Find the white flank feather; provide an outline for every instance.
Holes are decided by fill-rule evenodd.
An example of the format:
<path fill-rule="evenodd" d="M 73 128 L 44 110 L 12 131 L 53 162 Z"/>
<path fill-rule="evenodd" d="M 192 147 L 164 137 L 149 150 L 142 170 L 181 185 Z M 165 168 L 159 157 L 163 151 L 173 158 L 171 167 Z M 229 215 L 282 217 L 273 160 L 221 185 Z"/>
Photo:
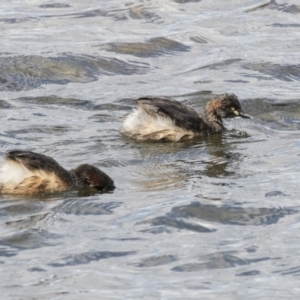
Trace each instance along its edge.
<path fill-rule="evenodd" d="M 145 112 L 142 108 L 138 107 L 138 109 L 134 110 L 125 120 L 123 124 L 122 133 L 130 137 L 142 140 L 147 139 L 158 140 L 164 138 L 173 141 L 177 141 L 183 137 L 192 138 L 195 134 L 191 131 L 189 131 L 175 125 L 173 121 L 170 118 L 157 115 L 154 117 Z"/>
<path fill-rule="evenodd" d="M 23 165 L 17 162 L 10 160 L 6 160 L 3 164 L 0 169 L 0 184 L 3 185 L 3 184 L 8 185 L 16 185 L 23 181 L 24 179 L 33 175 L 34 174 Z"/>
<path fill-rule="evenodd" d="M 6 160 L 0 168 L 0 190 L 2 193 L 13 194 L 19 194 L 28 195 L 37 193 L 42 192 L 58 192 L 66 190 L 68 188 L 68 184 L 66 183 L 53 172 L 46 172 L 43 170 L 37 170 L 31 171 L 28 169 L 21 163 L 10 160 Z"/>

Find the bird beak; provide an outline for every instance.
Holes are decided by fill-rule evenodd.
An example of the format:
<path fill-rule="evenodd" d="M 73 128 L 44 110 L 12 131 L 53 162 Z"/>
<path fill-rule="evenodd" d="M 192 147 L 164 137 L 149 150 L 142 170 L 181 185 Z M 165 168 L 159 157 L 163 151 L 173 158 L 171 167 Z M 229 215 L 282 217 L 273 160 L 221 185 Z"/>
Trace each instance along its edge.
<path fill-rule="evenodd" d="M 239 115 L 240 117 L 245 118 L 251 119 L 252 117 L 249 115 L 242 112 L 240 112 Z"/>
<path fill-rule="evenodd" d="M 250 116 L 246 114 L 242 111 L 233 110 L 233 113 L 237 116 L 244 118 L 248 118 L 251 119 L 251 116 Z"/>

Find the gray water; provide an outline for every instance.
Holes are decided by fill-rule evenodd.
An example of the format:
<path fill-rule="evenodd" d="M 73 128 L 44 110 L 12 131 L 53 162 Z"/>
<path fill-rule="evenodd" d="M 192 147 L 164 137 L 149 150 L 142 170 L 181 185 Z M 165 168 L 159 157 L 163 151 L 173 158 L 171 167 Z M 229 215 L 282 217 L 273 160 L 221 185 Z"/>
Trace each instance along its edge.
<path fill-rule="evenodd" d="M 52 156 L 66 168 L 71 169 L 84 162 L 97 165 L 114 179 L 117 188 L 113 193 L 85 195 L 75 191 L 32 199 L 2 196 L 0 203 L 0 229 L 1 299 L 251 299 L 298 299 L 300 294 L 299 282 L 300 270 L 300 100 L 300 58 L 300 6 L 297 0 L 256 1 L 170 0 L 96 1 L 2 0 L 0 4 L 0 117 L 1 121 L 0 144 L 1 160 L 8 149 L 26 149 Z M 251 120 L 226 121 L 228 132 L 185 143 L 138 143 L 121 136 L 119 131 L 124 118 L 135 106 L 133 98 L 145 95 L 171 96 L 200 110 L 216 93 L 233 92 L 239 97 L 245 112 L 254 116 Z"/>

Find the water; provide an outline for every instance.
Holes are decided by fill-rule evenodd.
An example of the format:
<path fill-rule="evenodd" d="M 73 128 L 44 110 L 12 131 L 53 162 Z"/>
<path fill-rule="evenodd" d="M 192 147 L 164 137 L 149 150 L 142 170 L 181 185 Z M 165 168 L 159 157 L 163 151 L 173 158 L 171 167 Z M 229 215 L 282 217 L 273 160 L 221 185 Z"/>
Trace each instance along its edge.
<path fill-rule="evenodd" d="M 300 101 L 299 21 L 300 7 L 297 1 L 203 1 L 174 0 L 136 1 L 3 1 L 0 5 L 1 42 L 0 63 L 0 145 L 1 157 L 9 149 L 26 149 L 52 156 L 66 168 L 71 169 L 84 162 L 97 165 L 113 178 L 117 187 L 114 193 L 83 195 L 75 191 L 33 199 L 2 196 L 0 204 L 1 223 L 0 228 L 1 299 L 200 299 L 296 299 L 299 294 L 299 246 L 300 208 L 299 203 L 300 141 Z M 171 96 L 200 110 L 213 95 L 225 92 L 237 93 L 246 113 L 251 114 L 254 119 L 226 121 L 228 131 L 222 134 L 184 143 L 138 143 L 121 136 L 119 132 L 123 119 L 134 107 L 133 98 L 144 95 L 158 95 Z"/>

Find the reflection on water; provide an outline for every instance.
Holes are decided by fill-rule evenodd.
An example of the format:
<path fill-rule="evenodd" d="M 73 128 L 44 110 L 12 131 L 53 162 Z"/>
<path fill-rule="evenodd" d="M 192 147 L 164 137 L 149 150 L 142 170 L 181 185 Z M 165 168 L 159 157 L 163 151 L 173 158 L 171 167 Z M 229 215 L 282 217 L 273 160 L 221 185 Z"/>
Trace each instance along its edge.
<path fill-rule="evenodd" d="M 221 134 L 212 135 L 196 140 L 192 140 L 174 143 L 165 143 L 141 142 L 131 141 L 135 146 L 135 159 L 129 159 L 126 164 L 130 165 L 143 162 L 141 169 L 137 170 L 134 175 L 137 183 L 143 186 L 143 189 L 160 190 L 164 190 L 180 188 L 184 188 L 185 184 L 191 177 L 200 179 L 204 176 L 215 178 L 236 177 L 240 176 L 238 165 L 244 160 L 244 155 L 236 151 L 236 144 L 249 139 L 249 135 L 245 132 L 234 130 L 228 130 Z M 137 155 L 142 159 L 136 162 Z"/>
<path fill-rule="evenodd" d="M 297 299 L 299 268 L 299 173 L 300 169 L 299 38 L 299 4 L 296 0 L 216 1 L 184 0 L 154 1 L 76 1 L 53 2 L 44 1 L 0 1 L 1 42 L 0 65 L 0 155 L 10 149 L 20 148 L 50 155 L 71 169 L 84 162 L 99 166 L 114 179 L 117 188 L 111 193 L 91 193 L 85 190 L 24 199 L 2 195 L 0 203 L 0 230 L 1 298 L 7 299 L 42 299 L 109 299 L 198 299 L 200 294 L 206 299 L 265 299 Z M 175 143 L 146 143 L 133 141 L 120 134 L 121 122 L 136 106 L 134 98 L 147 95 L 170 96 L 201 111 L 215 94 L 234 93 L 239 97 L 245 112 L 254 118 L 247 120 L 225 120 L 226 132 L 190 141 Z"/>

